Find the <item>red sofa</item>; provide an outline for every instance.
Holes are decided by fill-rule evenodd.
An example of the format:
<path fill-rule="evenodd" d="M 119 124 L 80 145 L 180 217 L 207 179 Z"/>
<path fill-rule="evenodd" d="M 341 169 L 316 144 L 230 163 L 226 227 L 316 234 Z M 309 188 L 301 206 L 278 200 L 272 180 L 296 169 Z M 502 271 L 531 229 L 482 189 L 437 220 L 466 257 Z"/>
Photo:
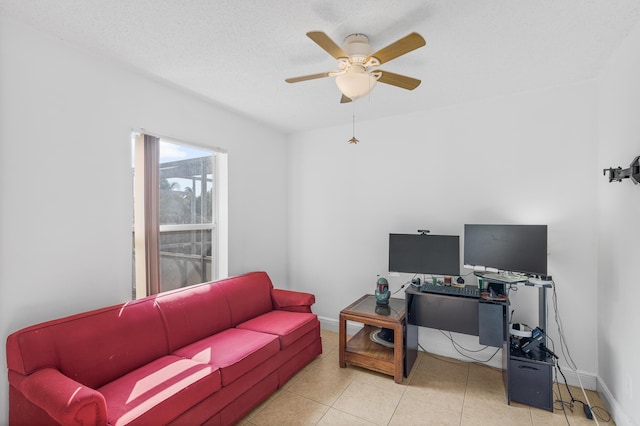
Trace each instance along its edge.
<path fill-rule="evenodd" d="M 285 383 L 291 377 L 321 353 L 320 324 L 310 307 L 316 301 L 312 294 L 275 289 L 265 272 L 254 273 L 189 287 L 28 327 L 11 334 L 7 340 L 7 356 L 10 407 L 9 418 L 11 425 L 139 425 L 184 424 L 228 425 L 235 423 Z"/>

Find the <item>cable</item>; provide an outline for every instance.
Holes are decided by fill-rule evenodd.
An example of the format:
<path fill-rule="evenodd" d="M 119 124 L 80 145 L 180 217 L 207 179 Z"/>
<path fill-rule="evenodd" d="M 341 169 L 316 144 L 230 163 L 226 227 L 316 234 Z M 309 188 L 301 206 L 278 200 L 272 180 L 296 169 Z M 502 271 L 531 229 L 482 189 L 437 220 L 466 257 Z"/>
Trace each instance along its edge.
<path fill-rule="evenodd" d="M 390 295 L 394 295 L 401 291 L 403 289 L 408 285 L 414 286 L 417 287 L 417 286 L 413 284 L 413 279 L 415 279 L 418 274 L 414 274 L 414 275 L 411 279 L 407 281 L 403 284 L 401 286 L 399 289 L 391 293 Z"/>
<path fill-rule="evenodd" d="M 393 292 L 390 293 L 390 296 L 392 296 L 396 294 L 402 290 L 408 285 L 410 285 L 415 286 L 412 281 L 414 279 L 415 279 L 418 274 L 414 274 L 414 276 L 410 279 L 403 283 L 398 289 Z"/>
<path fill-rule="evenodd" d="M 553 301 L 555 318 L 560 339 L 560 347 L 564 358 L 570 368 L 575 371 L 577 370 L 577 367 L 571 356 L 569 352 L 568 346 L 565 340 L 562 322 L 559 311 L 557 301 L 558 303 L 557 296 L 556 288 L 555 283 L 551 286 L 553 291 L 552 295 L 553 295 L 552 299 Z"/>
<path fill-rule="evenodd" d="M 595 417 L 599 418 L 603 421 L 607 423 L 611 421 L 612 419 L 611 415 L 610 414 L 604 407 L 596 406 L 592 406 L 591 409 L 592 412 Z M 600 411 L 604 411 L 607 417 L 606 418 L 601 414 L 596 413 L 596 409 Z"/>
<path fill-rule="evenodd" d="M 590 410 L 593 418 L 597 426 L 599 426 L 598 416 L 604 421 L 608 423 L 611 419 L 611 417 L 607 410 L 601 407 L 593 407 L 584 388 L 580 375 L 577 370 L 577 366 L 571 356 L 568 346 L 566 342 L 557 302 L 557 295 L 555 283 L 552 283 L 553 297 L 552 297 L 557 328 L 560 340 L 560 349 L 565 360 L 570 369 L 574 372 L 577 378 L 584 397 L 586 402 L 575 399 L 571 393 L 565 376 L 561 369 L 558 361 L 555 362 L 556 367 L 561 374 L 564 380 L 571 399 L 571 404 L 574 402 L 580 402 Z M 604 410 L 607 415 L 607 420 L 594 412 L 594 408 L 598 408 L 600 410 Z M 554 351 L 555 349 L 555 344 L 547 334 L 547 338 L 551 341 Z"/>
<path fill-rule="evenodd" d="M 474 361 L 478 363 L 485 363 L 491 360 L 498 352 L 502 348 L 498 348 L 487 360 L 479 360 L 475 358 L 469 356 L 459 351 L 456 345 L 465 350 L 467 350 L 455 342 L 452 337 L 448 337 L 451 341 L 454 347 L 459 354 Z M 429 353 L 427 350 L 418 343 L 418 347 L 425 353 Z M 484 347 L 474 352 L 479 352 L 481 350 L 488 348 L 488 346 Z M 438 330 L 442 333 L 447 337 L 445 333 L 442 330 Z M 475 351 L 468 350 L 470 353 Z"/>
<path fill-rule="evenodd" d="M 443 330 L 437 330 L 441 333 L 446 337 L 453 343 L 462 349 L 468 352 L 479 352 L 488 348 L 490 346 L 485 346 L 482 348 L 475 350 L 468 349 L 466 348 L 454 341 L 453 337 L 450 332 L 448 332 L 448 336 Z"/>
<path fill-rule="evenodd" d="M 480 360 L 472 357 L 466 354 L 461 352 L 458 348 L 459 348 L 468 352 L 479 352 L 488 348 L 490 346 L 486 346 L 477 350 L 472 350 L 465 348 L 454 340 L 450 332 L 448 336 L 443 330 L 439 330 L 442 334 L 450 340 L 455 350 L 461 355 L 476 362 L 481 363 L 486 363 L 493 359 L 498 352 L 499 352 L 501 348 L 497 348 L 495 352 L 486 360 Z"/>
<path fill-rule="evenodd" d="M 609 422 L 611 420 L 611 416 L 609 412 L 605 408 L 597 406 L 592 406 L 587 399 L 587 403 L 575 398 L 572 393 L 568 385 L 567 380 L 559 365 L 556 360 L 556 367 L 564 379 L 565 385 L 571 400 L 569 404 L 572 408 L 574 402 L 580 403 L 584 406 L 588 407 L 594 417 L 596 424 L 599 424 L 597 418 L 599 418 L 605 422 Z M 606 419 L 602 414 L 598 414 L 594 411 L 595 409 L 602 410 L 606 415 Z M 556 383 L 557 381 L 557 374 L 556 376 Z"/>
<path fill-rule="evenodd" d="M 566 421 L 569 426 L 570 424 L 566 411 L 566 407 L 568 407 L 572 413 L 573 411 L 573 406 L 572 402 L 568 402 L 566 403 L 563 401 L 561 392 L 560 388 L 560 384 L 558 380 L 557 375 L 558 370 L 557 368 L 554 370 L 555 374 L 555 378 L 556 386 L 558 390 L 558 399 L 554 399 L 554 405 L 556 402 L 560 402 L 563 413 Z M 554 359 L 554 366 L 557 367 L 557 359 Z"/>
<path fill-rule="evenodd" d="M 558 362 L 557 361 L 557 356 L 553 365 L 556 367 L 556 383 L 559 390 L 559 382 L 557 378 L 557 372 L 560 372 L 565 384 L 568 393 L 570 398 L 570 402 L 566 403 L 570 408 L 573 413 L 572 407 L 573 408 L 575 402 L 581 403 L 584 407 L 588 407 L 594 417 L 596 424 L 599 424 L 597 418 L 599 418 L 604 421 L 608 423 L 611 419 L 611 415 L 605 408 L 597 406 L 592 406 L 586 397 L 587 403 L 575 398 L 572 393 L 567 381 L 566 377 L 563 372 Z M 606 418 L 601 414 L 596 413 L 594 409 L 602 410 L 606 414 Z M 565 404 L 562 400 L 560 395 L 560 402 Z"/>
<path fill-rule="evenodd" d="M 394 295 L 399 292 L 403 289 L 404 289 L 407 284 L 409 284 L 409 282 L 405 282 L 407 283 L 402 284 L 402 286 L 397 290 L 390 294 L 390 295 Z"/>

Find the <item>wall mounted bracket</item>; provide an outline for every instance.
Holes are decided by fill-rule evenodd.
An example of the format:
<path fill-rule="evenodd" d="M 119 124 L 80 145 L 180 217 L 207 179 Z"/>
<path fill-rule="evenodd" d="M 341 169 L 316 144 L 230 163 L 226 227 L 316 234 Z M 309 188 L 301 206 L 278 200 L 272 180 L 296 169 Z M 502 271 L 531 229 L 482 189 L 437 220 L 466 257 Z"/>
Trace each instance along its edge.
<path fill-rule="evenodd" d="M 610 183 L 614 181 L 620 182 L 626 178 L 631 178 L 634 184 L 640 183 L 640 156 L 637 156 L 631 163 L 629 168 L 623 170 L 621 167 L 613 168 L 603 169 L 603 174 L 606 175 L 608 171 L 609 176 L 608 178 Z"/>

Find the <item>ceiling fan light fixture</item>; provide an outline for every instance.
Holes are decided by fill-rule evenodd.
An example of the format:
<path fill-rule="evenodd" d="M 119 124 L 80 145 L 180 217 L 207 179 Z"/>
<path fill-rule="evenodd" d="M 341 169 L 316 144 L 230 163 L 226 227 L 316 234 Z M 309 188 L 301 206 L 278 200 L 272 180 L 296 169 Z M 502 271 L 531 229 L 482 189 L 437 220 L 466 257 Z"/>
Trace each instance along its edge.
<path fill-rule="evenodd" d="M 368 94 L 375 86 L 377 82 L 377 78 L 373 75 L 358 67 L 353 66 L 345 72 L 336 76 L 335 80 L 338 87 L 343 94 L 352 100 L 355 100 Z"/>
<path fill-rule="evenodd" d="M 307 36 L 330 55 L 337 60 L 339 70 L 284 79 L 288 83 L 293 83 L 333 76 L 342 95 L 339 103 L 348 103 L 369 94 L 378 82 L 412 91 L 420 84 L 420 80 L 402 75 L 377 69 L 371 71 L 371 68 L 376 67 L 408 53 L 425 45 L 426 43 L 423 37 L 414 32 L 372 53 L 373 49 L 369 44 L 367 35 L 357 33 L 347 36 L 343 47 L 338 46 L 328 35 L 320 31 L 309 31 Z"/>

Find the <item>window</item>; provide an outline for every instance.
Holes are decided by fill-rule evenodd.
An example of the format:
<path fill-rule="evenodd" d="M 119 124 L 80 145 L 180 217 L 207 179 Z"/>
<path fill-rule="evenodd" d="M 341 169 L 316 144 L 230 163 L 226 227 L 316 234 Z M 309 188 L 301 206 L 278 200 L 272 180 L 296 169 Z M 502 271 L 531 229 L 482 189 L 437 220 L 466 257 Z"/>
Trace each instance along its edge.
<path fill-rule="evenodd" d="M 227 276 L 226 255 L 227 240 L 226 223 L 226 153 L 203 148 L 147 134 L 134 134 L 132 138 L 134 162 L 133 168 L 134 182 L 133 282 L 133 293 L 134 299 Z"/>

